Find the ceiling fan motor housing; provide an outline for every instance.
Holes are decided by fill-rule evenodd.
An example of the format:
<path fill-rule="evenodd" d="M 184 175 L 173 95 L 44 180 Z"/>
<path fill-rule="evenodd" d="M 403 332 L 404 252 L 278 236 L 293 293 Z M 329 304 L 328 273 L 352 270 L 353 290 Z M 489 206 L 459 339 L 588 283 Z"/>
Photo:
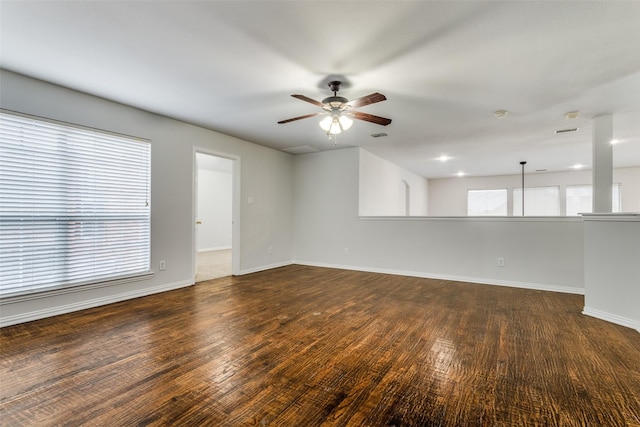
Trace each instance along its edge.
<path fill-rule="evenodd" d="M 330 110 L 335 109 L 339 109 L 345 104 L 349 101 L 348 99 L 343 97 L 337 96 L 332 96 L 324 99 L 323 99 L 322 103 L 325 104 L 325 109 Z"/>
<path fill-rule="evenodd" d="M 342 82 L 336 80 L 328 83 L 330 90 L 334 92 L 334 96 L 328 97 L 321 102 L 326 105 L 325 109 L 329 111 L 331 110 L 340 109 L 349 101 L 348 99 L 343 97 L 337 96 L 337 92 L 340 90 L 340 86 Z"/>

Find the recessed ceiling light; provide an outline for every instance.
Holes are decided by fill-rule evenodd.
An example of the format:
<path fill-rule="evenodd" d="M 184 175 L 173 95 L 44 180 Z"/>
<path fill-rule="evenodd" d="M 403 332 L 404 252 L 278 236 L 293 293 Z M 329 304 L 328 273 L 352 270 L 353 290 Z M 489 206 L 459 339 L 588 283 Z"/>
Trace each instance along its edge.
<path fill-rule="evenodd" d="M 438 157 L 437 160 L 441 162 L 445 162 L 451 159 L 451 157 L 446 155 L 442 155 Z"/>
<path fill-rule="evenodd" d="M 565 116 L 566 119 L 571 120 L 578 118 L 579 114 L 579 111 L 573 111 L 566 113 Z"/>
<path fill-rule="evenodd" d="M 620 142 L 621 141 L 617 139 L 613 139 L 609 142 L 613 145 L 614 145 Z"/>
<path fill-rule="evenodd" d="M 465 172 L 461 171 L 457 173 L 456 176 L 461 177 L 465 176 L 466 174 Z"/>
<path fill-rule="evenodd" d="M 572 166 L 572 168 L 578 170 L 576 169 L 581 169 L 585 166 L 581 164 L 576 164 Z"/>
<path fill-rule="evenodd" d="M 498 118 L 503 118 L 507 116 L 508 112 L 507 110 L 498 110 L 494 112 L 494 116 Z"/>

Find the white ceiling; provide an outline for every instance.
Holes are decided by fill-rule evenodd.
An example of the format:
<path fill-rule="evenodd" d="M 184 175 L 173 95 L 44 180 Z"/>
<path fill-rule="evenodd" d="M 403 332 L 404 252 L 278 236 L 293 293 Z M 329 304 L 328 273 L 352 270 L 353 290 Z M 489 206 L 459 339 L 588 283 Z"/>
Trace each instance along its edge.
<path fill-rule="evenodd" d="M 335 148 L 312 118 L 280 125 L 276 121 L 318 111 L 317 107 L 288 96 L 301 93 L 319 101 L 331 94 L 326 85 L 329 76 L 343 76 L 349 85 L 338 94 L 353 99 L 376 91 L 387 95 L 387 101 L 363 107 L 361 111 L 394 119 L 388 127 L 357 121 L 349 131 L 338 136 L 337 147 L 359 146 L 428 178 L 449 177 L 461 170 L 472 176 L 520 173 L 519 161 L 527 161 L 527 170 L 569 171 L 573 164 L 591 165 L 592 118 L 605 113 L 614 115 L 614 166 L 640 166 L 640 1 L 271 1 L 0 1 L 0 67 L 185 121 L 277 149 L 301 148 L 322 150 Z M 554 130 L 578 127 L 579 132 L 556 135 Z M 580 110 L 579 119 L 566 120 L 565 113 Z M 504 109 L 510 112 L 504 119 L 495 118 L 494 111 Z M 434 160 L 443 154 L 453 158 L 446 163 Z M 370 134 L 388 132 L 385 138 L 372 138 Z"/>

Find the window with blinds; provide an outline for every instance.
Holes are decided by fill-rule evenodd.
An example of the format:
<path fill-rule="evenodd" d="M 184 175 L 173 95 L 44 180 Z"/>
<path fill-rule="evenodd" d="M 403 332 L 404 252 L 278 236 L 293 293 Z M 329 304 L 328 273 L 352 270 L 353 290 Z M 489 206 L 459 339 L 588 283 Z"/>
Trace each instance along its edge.
<path fill-rule="evenodd" d="M 467 216 L 507 216 L 508 212 L 507 189 L 492 189 L 488 190 L 468 190 L 467 195 Z"/>
<path fill-rule="evenodd" d="M 524 215 L 529 216 L 560 216 L 560 192 L 558 186 L 546 186 L 544 187 L 533 187 L 525 188 L 524 194 L 525 200 Z M 522 216 L 522 188 L 513 188 L 513 216 Z"/>
<path fill-rule="evenodd" d="M 144 140 L 3 111 L 0 115 L 0 297 L 28 294 L 47 290 L 107 282 L 150 273 L 150 143 Z"/>
<path fill-rule="evenodd" d="M 577 216 L 581 213 L 591 213 L 593 209 L 593 190 L 592 185 L 574 185 L 566 187 L 566 216 Z M 613 184 L 612 189 L 612 212 L 621 212 L 621 184 Z"/>

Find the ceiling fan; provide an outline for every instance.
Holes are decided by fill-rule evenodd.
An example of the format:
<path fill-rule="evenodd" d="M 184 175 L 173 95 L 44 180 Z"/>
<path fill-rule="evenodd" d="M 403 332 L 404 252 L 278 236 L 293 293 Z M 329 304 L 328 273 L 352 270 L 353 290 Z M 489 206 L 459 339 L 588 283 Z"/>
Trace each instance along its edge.
<path fill-rule="evenodd" d="M 328 136 L 336 135 L 350 128 L 353 122 L 352 119 L 362 120 L 385 126 L 391 123 L 391 119 L 357 111 L 354 111 L 354 109 L 386 100 L 385 96 L 377 92 L 351 101 L 346 98 L 337 95 L 342 82 L 337 80 L 327 83 L 334 95 L 324 99 L 320 102 L 303 95 L 295 94 L 291 96 L 319 107 L 325 111 L 308 114 L 277 122 L 281 124 L 325 114 L 327 116 L 319 123 L 321 128 L 326 131 Z"/>

